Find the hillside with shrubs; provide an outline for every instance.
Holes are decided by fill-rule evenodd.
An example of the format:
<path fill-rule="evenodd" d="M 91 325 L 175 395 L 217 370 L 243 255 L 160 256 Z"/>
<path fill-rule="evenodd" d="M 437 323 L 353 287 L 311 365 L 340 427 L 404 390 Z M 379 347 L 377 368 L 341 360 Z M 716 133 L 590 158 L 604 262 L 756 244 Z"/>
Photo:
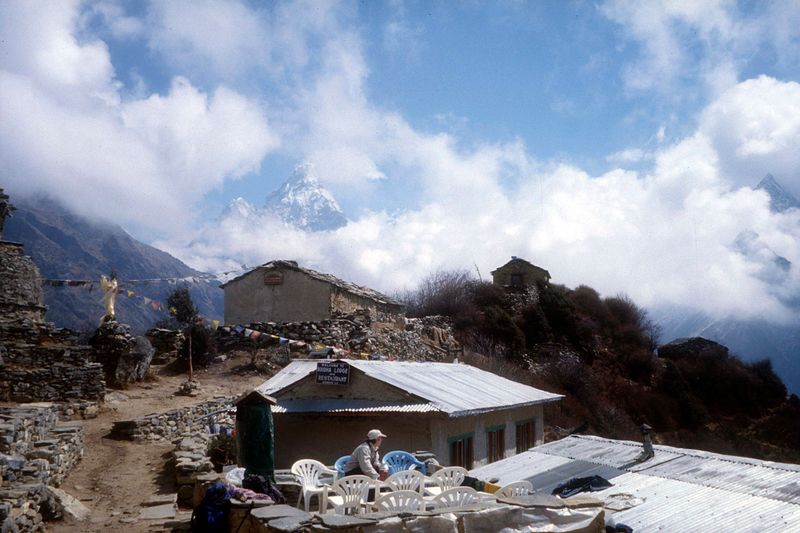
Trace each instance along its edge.
<path fill-rule="evenodd" d="M 659 330 L 644 310 L 624 295 L 601 297 L 596 290 L 583 285 L 573 289 L 545 282 L 527 288 L 513 289 L 474 279 L 467 271 L 444 271 L 431 274 L 414 290 L 398 295 L 407 304 L 409 317 L 441 315 L 450 319 L 457 339 L 464 345 L 466 362 L 544 390 L 561 393 L 567 397 L 545 413 L 549 440 L 572 433 L 585 433 L 620 439 L 639 440 L 638 427 L 645 422 L 654 428 L 658 443 L 785 462 L 800 462 L 800 398 L 789 394 L 767 359 L 753 363 L 745 363 L 719 344 L 702 338 L 676 340 L 660 345 Z"/>

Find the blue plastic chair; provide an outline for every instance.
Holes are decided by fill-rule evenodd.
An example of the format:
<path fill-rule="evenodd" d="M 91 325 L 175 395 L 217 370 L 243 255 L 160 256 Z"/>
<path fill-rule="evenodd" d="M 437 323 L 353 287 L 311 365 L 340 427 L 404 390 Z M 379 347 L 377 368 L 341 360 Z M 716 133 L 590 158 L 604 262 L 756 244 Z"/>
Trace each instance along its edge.
<path fill-rule="evenodd" d="M 413 465 L 424 475 L 427 474 L 426 469 L 426 465 L 422 462 L 416 459 L 410 452 L 396 450 L 388 452 L 384 457 L 383 462 L 388 466 L 390 475 L 405 470 L 410 470 Z"/>
<path fill-rule="evenodd" d="M 338 473 L 337 480 L 345 476 L 344 468 L 346 463 L 350 459 L 350 455 L 345 455 L 336 460 L 335 465 L 335 469 Z"/>

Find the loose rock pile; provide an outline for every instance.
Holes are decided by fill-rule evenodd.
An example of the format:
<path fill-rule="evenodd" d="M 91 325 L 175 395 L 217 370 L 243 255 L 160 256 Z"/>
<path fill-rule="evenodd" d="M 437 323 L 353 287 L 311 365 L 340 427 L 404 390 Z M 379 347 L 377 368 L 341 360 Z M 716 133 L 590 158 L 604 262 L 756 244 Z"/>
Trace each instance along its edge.
<path fill-rule="evenodd" d="M 2 478 L 0 485 L 0 526 L 3 531 L 45 531 L 43 521 L 59 517 L 62 509 L 47 486 L 58 486 L 83 455 L 84 445 L 83 427 L 79 424 L 59 422 L 56 408 L 52 405 L 24 405 L 0 408 L 0 474 Z"/>
<path fill-rule="evenodd" d="M 174 439 L 184 434 L 207 433 L 217 433 L 226 428 L 232 428 L 234 424 L 233 417 L 228 413 L 233 407 L 233 397 L 221 397 L 184 408 L 171 410 L 163 413 L 153 414 L 132 420 L 114 422 L 111 433 L 117 438 L 140 441 L 153 441 Z"/>
<path fill-rule="evenodd" d="M 191 505 L 197 480 L 205 475 L 213 472 L 214 466 L 207 454 L 211 435 L 204 432 L 187 433 L 173 441 L 176 446 L 171 455 L 170 460 L 174 467 L 176 479 L 178 504 Z"/>
<path fill-rule="evenodd" d="M 183 332 L 179 331 L 160 328 L 155 328 L 148 330 L 145 334 L 146 338 L 149 340 L 155 351 L 151 364 L 165 364 L 169 363 L 177 358 L 180 349 L 185 339 Z"/>
<path fill-rule="evenodd" d="M 251 323 L 246 327 L 261 334 L 256 338 L 245 335 L 242 331 L 228 327 L 218 330 L 218 352 L 236 350 L 250 350 L 259 343 L 275 343 L 274 337 L 303 341 L 307 344 L 306 350 L 313 352 L 319 347 L 334 347 L 346 350 L 355 357 L 380 356 L 402 360 L 445 360 L 459 349 L 459 345 L 453 336 L 449 320 L 443 317 L 428 317 L 416 319 L 407 319 L 403 317 L 393 317 L 393 322 L 373 323 L 367 311 L 360 311 L 355 313 L 317 322 Z"/>
<path fill-rule="evenodd" d="M 145 376 L 155 352 L 149 341 L 144 337 L 135 337 L 130 334 L 130 326 L 121 323 L 113 318 L 104 320 L 89 341 L 93 348 L 93 360 L 102 364 L 107 382 L 114 386 L 120 387 L 132 382 L 141 381 Z"/>

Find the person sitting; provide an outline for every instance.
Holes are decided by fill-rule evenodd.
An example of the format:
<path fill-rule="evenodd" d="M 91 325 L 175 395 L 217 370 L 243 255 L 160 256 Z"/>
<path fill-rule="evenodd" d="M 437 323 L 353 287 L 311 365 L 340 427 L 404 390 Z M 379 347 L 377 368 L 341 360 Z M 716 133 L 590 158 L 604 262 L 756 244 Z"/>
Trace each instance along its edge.
<path fill-rule="evenodd" d="M 378 429 L 373 429 L 368 432 L 366 439 L 355 448 L 351 454 L 349 459 L 345 464 L 343 469 L 346 476 L 355 475 L 365 475 L 373 479 L 385 480 L 388 476 L 388 469 L 380 461 L 379 455 L 378 451 L 383 440 L 388 436 L 384 434 Z"/>

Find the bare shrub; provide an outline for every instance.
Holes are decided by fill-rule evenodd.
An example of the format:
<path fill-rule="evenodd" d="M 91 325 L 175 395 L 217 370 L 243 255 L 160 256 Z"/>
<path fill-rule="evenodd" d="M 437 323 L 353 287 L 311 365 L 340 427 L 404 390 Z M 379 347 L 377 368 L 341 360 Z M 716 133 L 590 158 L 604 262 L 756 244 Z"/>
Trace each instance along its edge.
<path fill-rule="evenodd" d="M 423 279 L 419 286 L 414 290 L 396 295 L 407 305 L 407 314 L 411 317 L 420 317 L 434 315 L 440 315 L 455 317 L 464 312 L 471 304 L 471 299 L 470 285 L 472 281 L 470 272 L 466 270 L 439 270 Z"/>

